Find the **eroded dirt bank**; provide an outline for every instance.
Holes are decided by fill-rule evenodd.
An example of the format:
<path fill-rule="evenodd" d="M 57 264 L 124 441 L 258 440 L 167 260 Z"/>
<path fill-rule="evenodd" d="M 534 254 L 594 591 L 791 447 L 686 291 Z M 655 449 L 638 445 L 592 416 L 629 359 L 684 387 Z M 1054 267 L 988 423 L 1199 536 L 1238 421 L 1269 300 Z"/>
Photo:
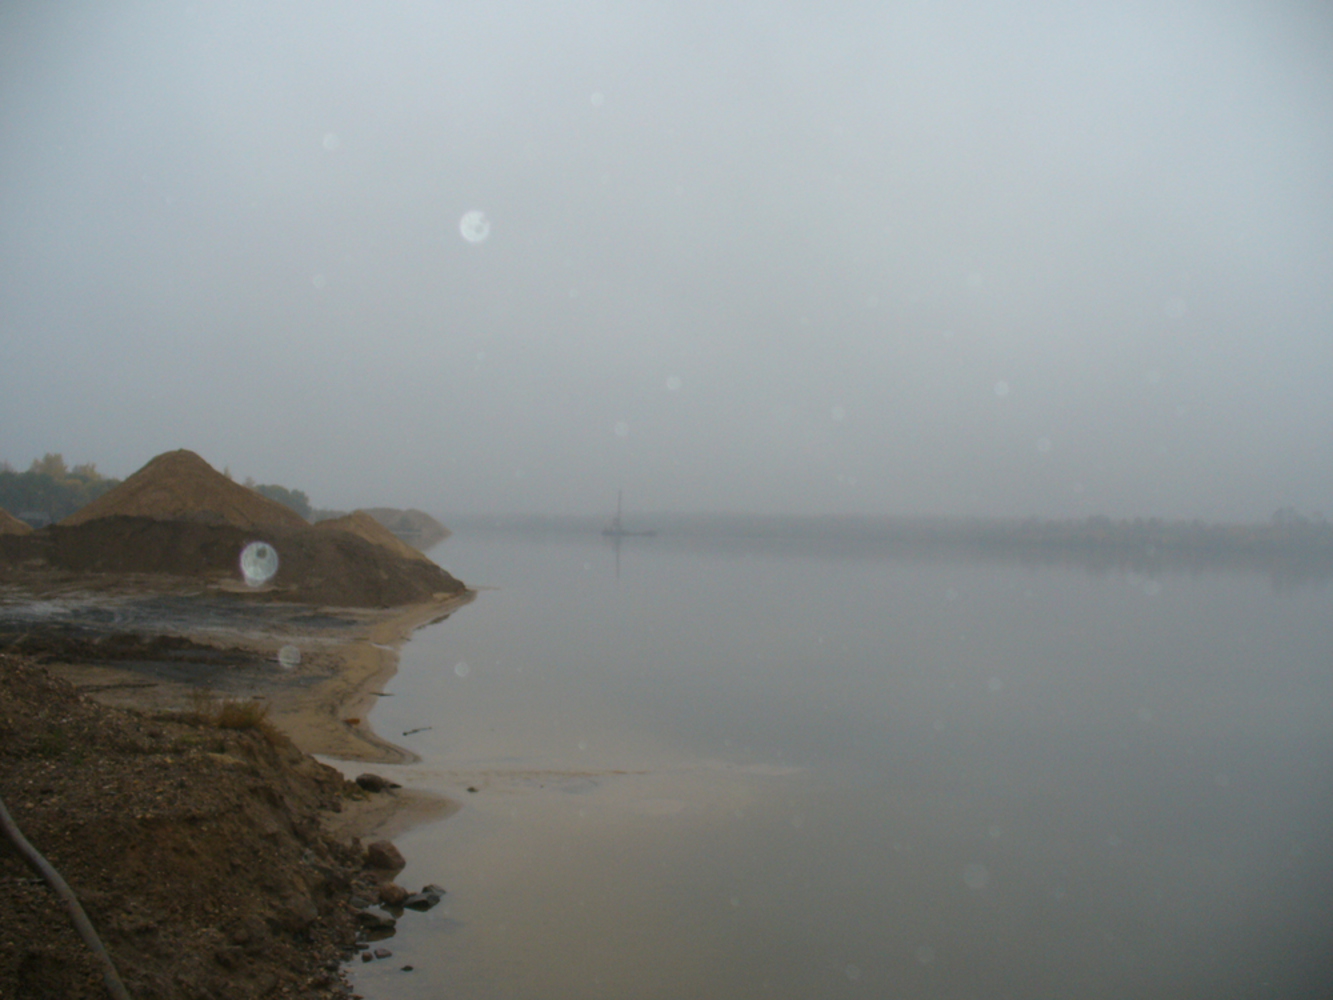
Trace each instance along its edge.
<path fill-rule="evenodd" d="M 364 760 L 402 762 L 412 755 L 375 736 L 364 717 L 397 663 L 397 648 L 415 629 L 448 616 L 469 594 L 391 610 L 320 609 L 256 604 L 213 593 L 89 592 L 67 581 L 38 595 L 7 593 L 0 605 L 0 725 L 0 793 L 29 840 L 60 870 L 82 900 L 136 1000 L 217 997 L 337 997 L 348 993 L 337 969 L 367 932 L 366 905 L 378 899 L 380 877 L 367 871 L 360 842 L 386 823 L 443 812 L 449 803 L 389 791 L 370 794 L 303 751 Z M 105 997 L 97 968 L 47 886 L 0 839 L 0 997 Z M 220 699 L 268 713 L 263 725 L 221 729 L 197 707 Z M 300 650 L 299 663 L 277 656 L 284 647 Z"/>
<path fill-rule="evenodd" d="M 363 867 L 360 847 L 325 834 L 321 815 L 338 812 L 361 795 L 336 771 L 299 752 L 286 738 L 261 728 L 230 730 L 174 714 L 137 713 L 103 707 L 23 658 L 0 654 L 0 793 L 29 841 L 59 869 L 82 901 L 134 998 L 257 997 L 330 997 L 344 995 L 337 964 L 356 941 L 356 915 L 348 900 Z M 0 853 L 0 997 L 105 997 L 97 967 L 47 886 L 6 846 Z"/>

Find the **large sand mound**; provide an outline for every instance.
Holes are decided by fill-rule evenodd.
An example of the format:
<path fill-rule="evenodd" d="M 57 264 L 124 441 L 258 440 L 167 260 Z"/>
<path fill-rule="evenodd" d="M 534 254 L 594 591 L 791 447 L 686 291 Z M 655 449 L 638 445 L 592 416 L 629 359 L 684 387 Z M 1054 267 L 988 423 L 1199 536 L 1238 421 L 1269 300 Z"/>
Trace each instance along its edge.
<path fill-rule="evenodd" d="M 119 485 L 60 522 L 62 526 L 70 527 L 113 516 L 143 517 L 167 521 L 190 521 L 209 524 L 225 524 L 240 528 L 255 528 L 265 526 L 303 527 L 308 523 L 293 510 L 232 481 L 216 471 L 198 455 L 187 449 L 160 454 Z"/>
<path fill-rule="evenodd" d="M 23 535 L 30 534 L 33 530 L 29 525 L 0 508 L 0 535 Z"/>
<path fill-rule="evenodd" d="M 350 533 L 374 544 L 379 545 L 404 558 L 429 561 L 425 555 L 397 537 L 387 528 L 365 511 L 358 510 L 340 517 L 319 522 L 315 528 L 320 531 L 340 531 Z"/>

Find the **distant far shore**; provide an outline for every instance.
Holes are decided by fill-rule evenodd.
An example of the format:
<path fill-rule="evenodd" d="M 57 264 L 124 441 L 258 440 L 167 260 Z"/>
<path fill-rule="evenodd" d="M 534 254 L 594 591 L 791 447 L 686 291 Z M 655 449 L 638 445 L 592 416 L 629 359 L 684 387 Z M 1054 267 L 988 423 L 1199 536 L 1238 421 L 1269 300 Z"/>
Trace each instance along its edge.
<path fill-rule="evenodd" d="M 1113 519 L 1103 516 L 1061 520 L 1032 518 L 956 518 L 933 516 L 689 514 L 644 512 L 623 517 L 627 529 L 654 531 L 654 537 L 632 540 L 638 545 L 723 551 L 816 551 L 846 555 L 1015 562 L 1036 565 L 1068 565 L 1096 573 L 1120 569 L 1142 573 L 1165 571 L 1263 571 L 1273 576 L 1276 585 L 1333 578 L 1333 526 L 1319 517 L 1307 517 L 1286 509 L 1264 524 L 1210 524 L 1200 520 L 1169 520 L 1158 518 Z M 458 533 L 493 531 L 518 534 L 582 536 L 600 534 L 607 519 L 587 516 L 517 515 L 453 516 L 448 519 Z"/>

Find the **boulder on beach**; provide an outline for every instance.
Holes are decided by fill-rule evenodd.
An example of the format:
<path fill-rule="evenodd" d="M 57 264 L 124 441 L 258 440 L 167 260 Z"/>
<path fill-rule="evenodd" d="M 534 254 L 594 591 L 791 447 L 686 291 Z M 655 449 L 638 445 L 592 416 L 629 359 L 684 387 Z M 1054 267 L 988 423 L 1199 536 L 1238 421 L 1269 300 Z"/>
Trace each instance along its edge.
<path fill-rule="evenodd" d="M 30 534 L 33 530 L 28 524 L 0 508 L 0 535 L 23 535 Z"/>
<path fill-rule="evenodd" d="M 61 526 L 70 527 L 113 516 L 141 517 L 166 521 L 189 521 L 211 524 L 227 524 L 238 528 L 279 527 L 304 527 L 308 522 L 293 510 L 227 478 L 194 452 L 182 449 L 160 454 L 120 484 L 61 521 Z"/>

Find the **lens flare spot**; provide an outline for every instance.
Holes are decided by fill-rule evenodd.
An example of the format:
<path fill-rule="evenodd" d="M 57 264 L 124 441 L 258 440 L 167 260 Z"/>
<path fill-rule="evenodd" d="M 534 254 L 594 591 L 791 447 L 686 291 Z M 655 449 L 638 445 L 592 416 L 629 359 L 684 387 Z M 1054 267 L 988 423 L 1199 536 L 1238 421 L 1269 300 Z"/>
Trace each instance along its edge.
<path fill-rule="evenodd" d="M 243 548 L 239 561 L 240 570 L 245 583 L 252 587 L 260 587 L 272 580 L 279 568 L 279 559 L 277 551 L 266 542 L 251 542 Z"/>
<path fill-rule="evenodd" d="M 473 244 L 484 242 L 489 236 L 491 229 L 491 224 L 483 211 L 473 209 L 462 216 L 459 223 L 459 232 L 466 241 Z"/>

